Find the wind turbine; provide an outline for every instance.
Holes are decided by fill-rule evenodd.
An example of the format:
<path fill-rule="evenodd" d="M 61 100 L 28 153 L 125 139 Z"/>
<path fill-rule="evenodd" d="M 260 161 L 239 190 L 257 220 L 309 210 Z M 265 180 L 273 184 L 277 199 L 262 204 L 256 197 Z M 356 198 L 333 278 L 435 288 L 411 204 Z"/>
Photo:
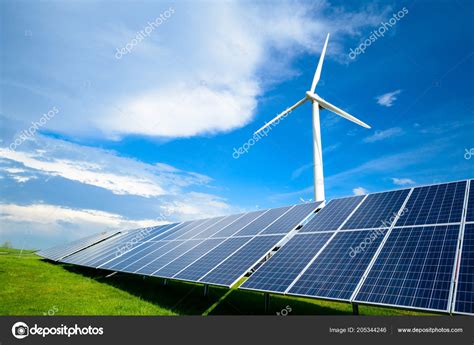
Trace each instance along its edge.
<path fill-rule="evenodd" d="M 258 130 L 254 134 L 258 133 L 282 117 L 291 112 L 298 107 L 308 101 L 312 101 L 313 119 L 313 139 L 314 161 L 314 187 L 315 201 L 325 201 L 323 167 L 321 141 L 320 122 L 319 109 L 327 109 L 338 115 L 363 127 L 367 128 L 371 128 L 370 126 L 358 119 L 321 98 L 320 96 L 314 93 L 316 87 L 320 79 L 324 59 L 329 38 L 329 33 L 328 33 L 319 61 L 312 83 L 310 90 L 306 92 L 305 97 L 292 106 L 288 108 Z"/>

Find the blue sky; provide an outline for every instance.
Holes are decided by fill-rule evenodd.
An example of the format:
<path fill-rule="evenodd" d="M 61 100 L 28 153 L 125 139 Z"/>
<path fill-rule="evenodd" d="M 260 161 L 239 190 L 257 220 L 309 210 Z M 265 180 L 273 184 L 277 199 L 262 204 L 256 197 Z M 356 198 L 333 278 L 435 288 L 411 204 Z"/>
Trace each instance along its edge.
<path fill-rule="evenodd" d="M 465 160 L 465 150 L 474 147 L 473 88 L 473 3 L 468 1 L 417 1 L 349 2 L 345 1 L 285 2 L 127 2 L 44 2 L 3 0 L 1 5 L 0 152 L 0 220 L 2 224 L 0 242 L 10 241 L 16 246 L 42 248 L 103 230 L 137 227 L 164 221 L 183 220 L 297 203 L 313 198 L 311 108 L 307 104 L 294 111 L 244 155 L 233 159 L 233 149 L 242 146 L 263 123 L 300 99 L 309 89 L 325 36 L 332 33 L 317 94 L 373 126 L 369 131 L 326 111 L 321 113 L 324 168 L 327 198 L 473 177 L 474 158 Z M 348 55 L 403 7 L 408 12 L 354 59 Z M 22 135 L 34 122 L 38 123 L 29 136 Z M 126 46 L 130 52 L 119 53 Z"/>

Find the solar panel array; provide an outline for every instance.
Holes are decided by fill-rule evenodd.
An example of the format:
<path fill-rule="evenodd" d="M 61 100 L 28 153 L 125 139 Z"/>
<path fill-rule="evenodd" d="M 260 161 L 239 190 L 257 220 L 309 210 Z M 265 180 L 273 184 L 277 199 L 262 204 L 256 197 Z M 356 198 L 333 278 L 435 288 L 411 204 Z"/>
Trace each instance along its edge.
<path fill-rule="evenodd" d="M 315 214 L 321 203 L 311 203 L 205 219 L 90 237 L 67 245 L 39 252 L 42 256 L 67 263 L 116 271 L 224 286 L 232 286 L 255 266 L 259 268 L 239 287 L 244 289 L 357 303 L 474 315 L 474 180 L 424 186 L 331 200 Z"/>
<path fill-rule="evenodd" d="M 145 229 L 123 232 L 112 238 L 67 256 L 61 262 L 116 271 L 217 285 L 231 286 L 253 267 L 259 263 L 287 234 L 296 228 L 307 218 L 311 216 L 321 203 L 317 202 L 233 215 L 198 220 L 188 222 L 164 225 Z"/>
<path fill-rule="evenodd" d="M 471 180 L 433 185 L 332 200 L 308 222 L 292 238 L 241 285 L 241 289 L 246 289 L 358 303 L 457 313 L 474 314 L 474 184 Z M 458 255 L 460 265 L 456 266 Z"/>
<path fill-rule="evenodd" d="M 72 242 L 65 245 L 60 245 L 44 250 L 38 251 L 37 253 L 38 255 L 50 260 L 56 261 L 74 253 L 84 249 L 97 243 L 113 236 L 117 234 L 117 232 L 103 232 L 101 233 L 92 235 Z"/>

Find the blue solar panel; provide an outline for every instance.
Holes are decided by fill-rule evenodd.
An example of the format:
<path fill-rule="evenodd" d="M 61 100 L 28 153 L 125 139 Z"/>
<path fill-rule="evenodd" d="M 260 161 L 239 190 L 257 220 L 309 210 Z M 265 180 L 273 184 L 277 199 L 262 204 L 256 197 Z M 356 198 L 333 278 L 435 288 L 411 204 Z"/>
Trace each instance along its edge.
<path fill-rule="evenodd" d="M 172 261 L 168 264 L 152 274 L 154 276 L 168 278 L 170 278 L 191 264 L 202 256 L 216 247 L 224 241 L 224 239 L 208 239 L 192 249 L 184 255 Z"/>
<path fill-rule="evenodd" d="M 337 230 L 362 200 L 365 196 L 354 196 L 356 197 L 351 197 L 332 200 L 323 208 L 306 224 L 303 227 L 299 232 L 301 233 L 310 232 Z"/>
<path fill-rule="evenodd" d="M 193 233 L 194 229 L 198 229 L 203 230 L 203 226 L 205 229 L 205 224 L 210 222 L 212 220 L 210 219 L 199 219 L 201 220 L 196 220 L 188 223 L 188 225 L 180 228 L 180 229 L 173 231 L 173 232 L 161 237 L 160 240 L 171 240 L 179 238 L 184 235 L 189 233 Z"/>
<path fill-rule="evenodd" d="M 117 232 L 102 232 L 104 233 L 95 234 L 69 243 L 44 250 L 37 252 L 37 254 L 45 258 L 55 261 L 65 257 L 82 250 L 88 247 L 111 237 L 117 234 Z"/>
<path fill-rule="evenodd" d="M 120 271 L 129 272 L 134 272 L 152 261 L 173 250 L 178 246 L 184 243 L 186 241 L 165 241 L 161 242 L 154 242 L 150 245 L 142 249 L 138 248 L 126 254 L 124 260 L 120 260 L 123 258 L 118 258 L 114 260 L 103 266 L 103 268 Z"/>
<path fill-rule="evenodd" d="M 167 264 L 175 259 L 179 258 L 181 255 L 185 255 L 188 251 L 200 244 L 204 240 L 191 240 L 178 244 L 177 242 L 173 249 L 160 256 L 155 259 L 152 258 L 149 262 L 135 271 L 135 273 L 141 274 L 150 275 L 158 270 Z"/>
<path fill-rule="evenodd" d="M 197 281 L 208 272 L 225 259 L 250 239 L 245 237 L 241 237 L 239 238 L 230 238 L 225 241 L 217 247 L 199 259 L 191 265 L 173 277 L 177 279 Z"/>
<path fill-rule="evenodd" d="M 471 222 L 474 221 L 474 180 L 470 180 L 469 194 L 468 201 L 467 209 L 466 220 L 467 222 Z"/>
<path fill-rule="evenodd" d="M 331 237 L 332 233 L 322 233 L 318 234 L 297 234 L 292 238 L 281 248 L 266 262 L 261 266 L 241 285 L 241 288 L 253 289 L 283 293 L 290 285 L 298 275 L 323 246 L 327 241 Z"/>
<path fill-rule="evenodd" d="M 248 213 L 239 218 L 239 219 L 231 224 L 220 231 L 211 236 L 211 237 L 215 238 L 216 237 L 229 237 L 233 235 L 241 229 L 249 224 L 266 212 L 268 210 L 263 210 L 261 211 L 256 211 Z"/>
<path fill-rule="evenodd" d="M 424 187 L 415 188 L 406 205 L 406 210 L 396 223 L 396 226 L 422 225 L 433 224 L 452 223 L 461 222 L 466 185 L 466 181 L 452 183 L 435 185 Z"/>
<path fill-rule="evenodd" d="M 287 293 L 291 294 L 316 297 L 348 301 L 351 297 L 370 262 L 374 254 L 378 248 L 386 232 L 366 231 L 346 231 L 337 233 L 316 259 L 296 282 Z"/>
<path fill-rule="evenodd" d="M 459 267 L 458 280 L 456 291 L 454 310 L 455 312 L 460 313 L 474 314 L 474 224 L 466 224 L 465 226 L 463 242 Z"/>
<path fill-rule="evenodd" d="M 370 194 L 363 202 L 360 206 L 344 225 L 342 229 L 365 229 L 382 227 L 387 227 L 401 208 L 410 190 L 400 190 L 389 192 Z"/>
<path fill-rule="evenodd" d="M 355 301 L 395 306 L 443 311 L 447 311 L 453 270 L 460 226 L 455 224 L 448 226 L 430 226 L 406 228 L 394 228 L 388 238 L 356 297 Z"/>
<path fill-rule="evenodd" d="M 196 238 L 208 238 L 211 236 L 224 229 L 236 221 L 244 215 L 245 214 L 237 214 L 235 215 L 230 215 L 226 217 L 221 221 L 211 226 L 197 235 Z"/>
<path fill-rule="evenodd" d="M 201 279 L 200 282 L 208 283 L 218 285 L 231 286 L 243 275 L 269 252 L 283 237 L 282 235 L 274 235 L 270 236 L 259 236 L 255 237 L 246 244 L 230 257 Z"/>
<path fill-rule="evenodd" d="M 322 202 L 313 202 L 315 203 L 310 203 L 298 205 L 295 206 L 275 222 L 265 229 L 261 234 L 285 234 L 294 228 L 299 224 L 314 211 Z"/>
<path fill-rule="evenodd" d="M 180 240 L 186 239 L 190 239 L 195 237 L 199 237 L 203 232 L 212 227 L 216 225 L 218 226 L 225 217 L 215 217 L 217 218 L 212 218 L 205 222 L 204 222 L 198 226 L 194 227 L 191 231 L 189 231 L 184 234 L 183 234 L 176 238 Z"/>
<path fill-rule="evenodd" d="M 147 242 L 138 247 L 132 249 L 122 255 L 118 255 L 114 258 L 104 263 L 100 268 L 114 270 L 118 270 L 123 269 L 127 267 L 132 263 L 139 260 L 147 255 L 149 255 L 152 250 L 156 251 L 159 248 L 170 242 Z"/>
<path fill-rule="evenodd" d="M 172 229 L 177 225 L 175 224 L 169 224 L 155 227 L 128 231 L 120 234 L 107 241 L 102 242 L 79 252 L 61 261 L 62 262 L 94 267 L 97 267 L 96 262 L 104 263 L 109 260 L 121 255 L 134 248 L 140 243 L 147 239 L 156 237 Z"/>
<path fill-rule="evenodd" d="M 270 209 L 260 217 L 240 230 L 233 235 L 235 236 L 256 235 L 272 223 L 290 209 L 292 207 L 282 207 L 280 208 Z"/>

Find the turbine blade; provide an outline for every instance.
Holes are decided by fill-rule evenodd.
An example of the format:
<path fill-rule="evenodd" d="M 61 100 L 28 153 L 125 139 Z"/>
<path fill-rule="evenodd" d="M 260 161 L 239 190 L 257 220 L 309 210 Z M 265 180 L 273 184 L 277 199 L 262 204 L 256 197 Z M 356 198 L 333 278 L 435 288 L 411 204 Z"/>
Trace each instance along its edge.
<path fill-rule="evenodd" d="M 294 110 L 294 109 L 303 104 L 309 99 L 305 97 L 292 106 L 288 108 L 284 111 L 278 115 L 255 132 L 254 134 L 256 134 L 258 133 L 279 119 L 283 116 Z"/>
<path fill-rule="evenodd" d="M 326 101 L 320 97 L 316 95 L 316 98 L 315 96 L 317 102 L 321 107 L 331 111 L 350 121 L 351 121 L 363 127 L 370 129 L 371 127 L 362 121 L 342 110 Z"/>
<path fill-rule="evenodd" d="M 311 93 L 314 93 L 316 86 L 319 81 L 321 74 L 323 63 L 329 38 L 330 34 L 328 33 L 320 58 L 318 64 L 313 80 L 311 87 Z"/>

